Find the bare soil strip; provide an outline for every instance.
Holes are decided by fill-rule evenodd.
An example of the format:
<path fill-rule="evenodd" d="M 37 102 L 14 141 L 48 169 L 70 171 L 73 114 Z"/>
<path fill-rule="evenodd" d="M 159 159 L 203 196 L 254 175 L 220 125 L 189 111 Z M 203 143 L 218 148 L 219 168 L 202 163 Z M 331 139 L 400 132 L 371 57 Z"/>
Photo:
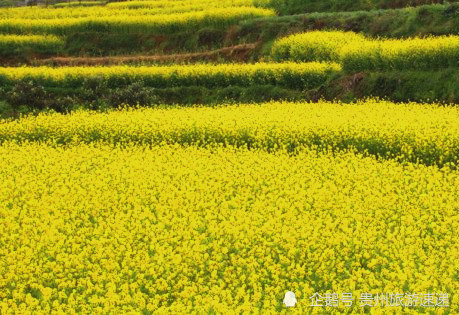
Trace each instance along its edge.
<path fill-rule="evenodd" d="M 255 50 L 260 43 L 250 43 L 227 47 L 211 51 L 182 54 L 160 55 L 141 55 L 119 56 L 97 57 L 56 57 L 41 59 L 35 59 L 30 61 L 30 64 L 35 65 L 75 66 L 85 65 L 89 66 L 96 65 L 109 65 L 129 63 L 167 62 L 172 62 L 176 63 L 185 62 L 210 61 L 217 61 L 222 59 L 239 62 L 246 62 L 254 48 Z"/>

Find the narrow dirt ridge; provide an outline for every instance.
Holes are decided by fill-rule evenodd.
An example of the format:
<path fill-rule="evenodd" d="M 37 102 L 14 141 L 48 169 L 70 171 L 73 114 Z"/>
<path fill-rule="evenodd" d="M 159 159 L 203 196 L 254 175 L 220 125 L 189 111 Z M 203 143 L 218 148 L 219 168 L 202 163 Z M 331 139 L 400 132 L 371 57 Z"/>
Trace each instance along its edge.
<path fill-rule="evenodd" d="M 160 55 L 141 55 L 119 56 L 97 57 L 54 57 L 42 59 L 29 60 L 31 65 L 74 66 L 78 66 L 109 65 L 133 63 L 162 62 L 172 62 L 176 63 L 185 62 L 212 61 L 217 61 L 221 59 L 238 62 L 246 62 L 254 49 L 258 47 L 261 43 L 252 43 L 248 44 L 243 44 L 210 51 L 184 54 Z"/>

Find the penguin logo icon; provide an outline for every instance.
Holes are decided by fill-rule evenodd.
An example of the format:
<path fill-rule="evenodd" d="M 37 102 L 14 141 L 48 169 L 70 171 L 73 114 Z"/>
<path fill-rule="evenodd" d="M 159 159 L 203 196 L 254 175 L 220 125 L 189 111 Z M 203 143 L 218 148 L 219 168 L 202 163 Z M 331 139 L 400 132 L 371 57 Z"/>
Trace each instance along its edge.
<path fill-rule="evenodd" d="M 284 303 L 286 307 L 294 307 L 297 302 L 294 292 L 290 291 L 287 291 L 285 294 L 285 296 L 283 302 Z"/>

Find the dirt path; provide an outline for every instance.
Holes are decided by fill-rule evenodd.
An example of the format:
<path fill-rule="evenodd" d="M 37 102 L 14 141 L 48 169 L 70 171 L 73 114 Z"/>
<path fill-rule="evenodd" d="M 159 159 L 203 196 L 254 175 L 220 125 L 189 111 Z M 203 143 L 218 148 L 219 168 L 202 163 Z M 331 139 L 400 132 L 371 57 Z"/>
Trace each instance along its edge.
<path fill-rule="evenodd" d="M 76 65 L 109 65 L 131 63 L 154 62 L 172 62 L 176 63 L 185 62 L 212 61 L 217 61 L 222 59 L 237 62 L 246 62 L 253 50 L 257 48 L 259 44 L 257 43 L 251 43 L 222 48 L 217 50 L 195 53 L 164 55 L 142 55 L 120 56 L 98 57 L 55 57 L 43 59 L 37 59 L 30 61 L 30 65 L 78 66 Z"/>

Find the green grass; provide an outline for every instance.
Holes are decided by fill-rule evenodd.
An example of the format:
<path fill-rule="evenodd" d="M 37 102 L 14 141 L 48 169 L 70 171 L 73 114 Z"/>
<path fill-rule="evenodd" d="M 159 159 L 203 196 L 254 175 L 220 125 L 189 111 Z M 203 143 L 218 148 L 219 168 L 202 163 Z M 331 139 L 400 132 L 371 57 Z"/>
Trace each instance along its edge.
<path fill-rule="evenodd" d="M 444 0 L 306 0 L 254 0 L 254 3 L 259 6 L 273 8 L 279 15 L 287 15 L 312 12 L 327 12 L 350 11 L 385 9 L 390 9 L 407 7 L 411 7 L 429 4 L 444 3 Z"/>
<path fill-rule="evenodd" d="M 17 5 L 17 4 L 21 2 L 20 1 L 14 0 L 0 0 L 0 8 L 7 7 L 13 7 Z"/>

